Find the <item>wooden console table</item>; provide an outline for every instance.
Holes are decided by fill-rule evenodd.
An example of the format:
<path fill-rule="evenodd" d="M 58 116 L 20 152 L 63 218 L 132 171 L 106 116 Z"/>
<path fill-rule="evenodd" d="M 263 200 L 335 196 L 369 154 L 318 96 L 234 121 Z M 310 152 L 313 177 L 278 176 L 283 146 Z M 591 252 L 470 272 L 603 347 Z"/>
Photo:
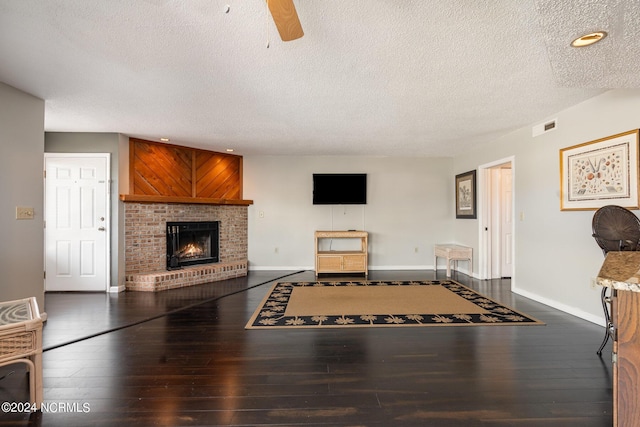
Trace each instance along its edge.
<path fill-rule="evenodd" d="M 611 322 L 608 326 L 608 332 L 613 339 L 613 350 L 612 354 L 613 368 L 613 427 L 628 427 L 637 426 L 640 418 L 640 343 L 640 252 L 623 251 L 621 252 L 608 252 L 604 262 L 596 280 L 597 285 L 611 288 Z"/>
<path fill-rule="evenodd" d="M 457 269 L 457 260 L 466 260 L 469 264 L 469 275 L 472 276 L 472 248 L 465 246 L 453 244 L 436 244 L 434 247 L 434 270 L 437 270 L 437 258 L 441 257 L 446 259 L 446 276 L 451 277 L 451 261 L 456 261 L 456 271 Z"/>
<path fill-rule="evenodd" d="M 363 273 L 368 277 L 368 233 L 365 231 L 315 231 L 315 265 L 316 277 L 321 273 Z M 360 250 L 319 250 L 321 239 L 360 239 Z"/>

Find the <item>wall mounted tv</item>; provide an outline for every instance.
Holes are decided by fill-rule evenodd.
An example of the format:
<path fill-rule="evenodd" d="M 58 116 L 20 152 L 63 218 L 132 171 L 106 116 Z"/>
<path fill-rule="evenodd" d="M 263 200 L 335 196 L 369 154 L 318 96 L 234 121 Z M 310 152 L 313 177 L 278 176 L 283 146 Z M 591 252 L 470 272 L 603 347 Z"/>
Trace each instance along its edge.
<path fill-rule="evenodd" d="M 335 205 L 367 204 L 367 178 L 366 174 L 313 174 L 313 205 Z"/>

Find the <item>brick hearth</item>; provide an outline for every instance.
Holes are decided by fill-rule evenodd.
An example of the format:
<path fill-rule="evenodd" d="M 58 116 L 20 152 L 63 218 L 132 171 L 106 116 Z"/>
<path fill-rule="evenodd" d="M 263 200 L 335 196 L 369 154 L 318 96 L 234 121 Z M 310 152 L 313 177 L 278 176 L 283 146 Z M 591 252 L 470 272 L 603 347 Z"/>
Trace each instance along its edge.
<path fill-rule="evenodd" d="M 127 290 L 138 291 L 158 291 L 195 285 L 247 275 L 247 229 L 248 225 L 247 206 L 165 203 L 153 203 L 125 202 L 125 264 L 126 276 L 125 285 Z M 220 262 L 188 267 L 180 270 L 166 271 L 166 221 L 220 221 Z"/>

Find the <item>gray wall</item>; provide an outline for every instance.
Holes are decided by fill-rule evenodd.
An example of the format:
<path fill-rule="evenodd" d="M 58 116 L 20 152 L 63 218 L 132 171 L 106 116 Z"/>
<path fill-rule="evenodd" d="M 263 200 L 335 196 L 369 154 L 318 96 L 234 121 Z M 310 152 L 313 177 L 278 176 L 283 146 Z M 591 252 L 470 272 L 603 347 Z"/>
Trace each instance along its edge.
<path fill-rule="evenodd" d="M 2 229 L 0 244 L 0 301 L 5 301 L 35 296 L 42 312 L 44 308 L 44 284 L 43 277 L 44 265 L 43 250 L 43 161 L 44 139 L 44 101 L 0 83 L 0 169 L 2 176 L 0 180 L 0 198 L 2 205 L 0 212 L 0 222 Z M 15 220 L 17 206 L 33 207 L 35 215 L 33 220 Z"/>
<path fill-rule="evenodd" d="M 249 207 L 249 264 L 251 269 L 314 269 L 314 231 L 356 229 L 369 231 L 370 269 L 424 269 L 433 266 L 433 244 L 450 240 L 453 235 L 453 220 L 455 216 L 453 204 L 452 158 L 437 158 L 318 156 L 244 156 L 244 199 L 254 199 L 254 204 Z M 368 185 L 368 200 L 365 206 L 321 206 L 312 204 L 312 173 L 367 173 Z"/>
<path fill-rule="evenodd" d="M 606 93 L 540 121 L 540 123 L 557 117 L 557 129 L 534 138 L 530 125 L 455 159 L 453 173 L 460 173 L 509 156 L 515 156 L 514 183 L 515 211 L 515 249 L 513 291 L 597 323 L 604 324 L 598 289 L 591 288 L 591 280 L 596 277 L 603 261 L 603 254 L 591 236 L 591 221 L 595 211 L 560 211 L 560 182 L 559 149 L 640 128 L 640 90 L 614 90 Z M 455 239 L 467 241 L 478 249 L 479 221 L 455 220 Z M 519 219 L 520 213 L 524 213 L 524 220 Z"/>
<path fill-rule="evenodd" d="M 121 186 L 121 167 L 120 163 L 121 155 L 120 151 L 123 147 L 121 135 L 114 133 L 79 133 L 57 132 L 46 132 L 44 140 L 44 150 L 48 153 L 111 153 L 111 178 L 110 189 L 111 195 L 110 228 L 111 250 L 111 287 L 124 287 L 124 252 L 122 248 L 124 240 L 123 236 L 124 230 L 124 215 L 119 198 Z M 126 155 L 128 156 L 128 149 Z"/>

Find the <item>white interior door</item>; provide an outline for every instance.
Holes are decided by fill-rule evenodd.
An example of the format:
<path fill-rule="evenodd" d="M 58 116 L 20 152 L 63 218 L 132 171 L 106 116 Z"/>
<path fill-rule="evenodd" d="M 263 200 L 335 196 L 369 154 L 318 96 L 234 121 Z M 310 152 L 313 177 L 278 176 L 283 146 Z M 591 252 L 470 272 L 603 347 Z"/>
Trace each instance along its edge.
<path fill-rule="evenodd" d="M 491 260 L 490 279 L 499 278 L 503 275 L 501 271 L 503 254 L 502 237 L 502 178 L 501 167 L 490 168 L 490 178 L 491 182 L 490 191 L 490 232 Z"/>
<path fill-rule="evenodd" d="M 511 277 L 512 273 L 513 234 L 512 203 L 512 176 L 510 163 L 489 169 L 489 177 L 491 182 L 490 187 L 490 201 L 489 205 L 490 209 L 491 238 L 490 242 L 491 246 L 490 254 L 491 260 L 490 278 L 502 278 Z"/>
<path fill-rule="evenodd" d="M 109 232 L 107 228 L 109 207 L 109 154 L 54 154 L 46 153 L 45 158 L 45 291 L 107 291 L 109 282 Z"/>
<path fill-rule="evenodd" d="M 501 168 L 501 195 L 500 199 L 501 209 L 501 251 L 501 277 L 511 277 L 512 273 L 513 233 L 512 234 L 513 224 L 512 193 L 512 177 L 511 168 Z"/>

